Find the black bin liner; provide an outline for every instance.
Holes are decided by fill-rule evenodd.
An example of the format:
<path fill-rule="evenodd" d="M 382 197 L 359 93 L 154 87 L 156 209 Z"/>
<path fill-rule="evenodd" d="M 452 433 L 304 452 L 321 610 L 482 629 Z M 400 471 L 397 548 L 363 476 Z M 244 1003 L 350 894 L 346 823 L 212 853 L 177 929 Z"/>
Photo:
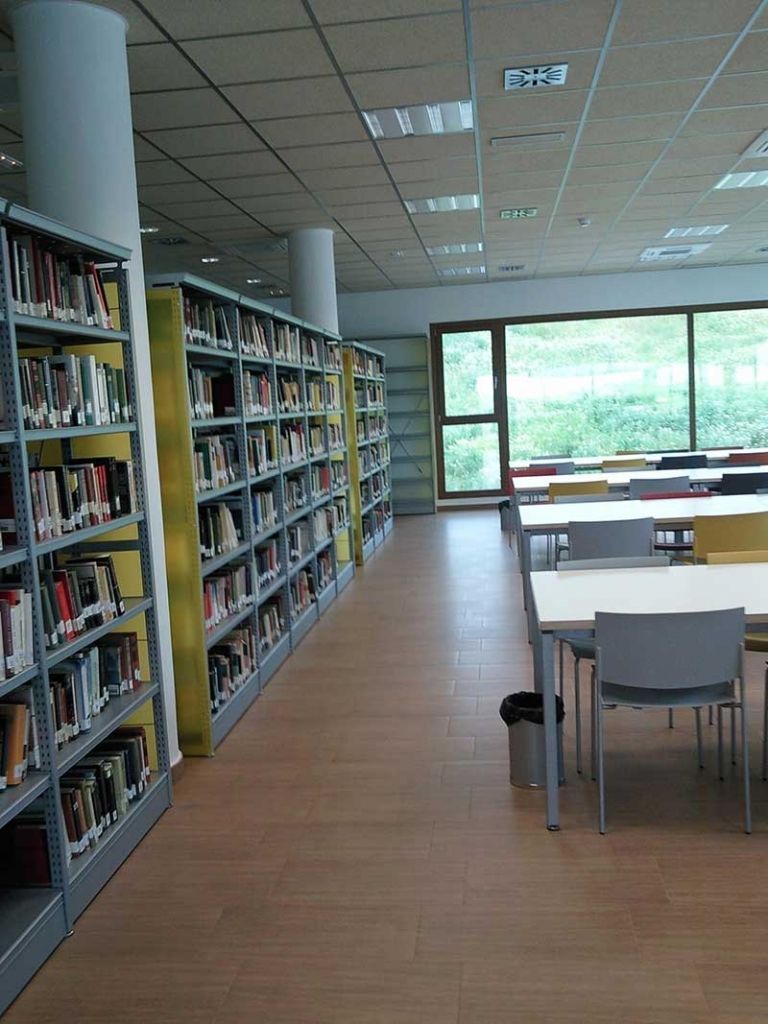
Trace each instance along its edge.
<path fill-rule="evenodd" d="M 502 700 L 499 711 L 501 718 L 508 727 L 521 720 L 540 725 L 544 725 L 543 695 L 537 692 L 521 691 L 507 696 Z M 562 697 L 556 696 L 556 723 L 561 723 L 565 716 L 564 703 Z"/>

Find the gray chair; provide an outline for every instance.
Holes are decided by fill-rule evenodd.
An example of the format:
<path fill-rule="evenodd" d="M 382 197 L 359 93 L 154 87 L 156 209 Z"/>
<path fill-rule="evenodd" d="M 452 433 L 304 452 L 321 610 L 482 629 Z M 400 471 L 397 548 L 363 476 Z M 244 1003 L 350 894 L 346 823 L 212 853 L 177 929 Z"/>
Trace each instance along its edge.
<path fill-rule="evenodd" d="M 554 467 L 556 475 L 571 475 L 575 473 L 575 461 L 562 461 L 554 464 Z"/>
<path fill-rule="evenodd" d="M 702 767 L 701 740 L 701 707 L 716 704 L 718 711 L 718 772 L 723 779 L 722 708 L 740 708 L 744 803 L 744 832 L 751 833 L 751 813 L 747 719 L 743 673 L 745 614 L 743 608 L 691 613 L 626 614 L 597 611 L 595 618 L 595 723 L 599 796 L 599 830 L 602 835 L 606 830 L 604 712 L 607 707 L 621 706 L 650 708 L 691 707 L 696 715 L 699 763 Z"/>
<path fill-rule="evenodd" d="M 639 518 L 630 520 L 616 520 L 608 522 L 573 522 L 569 524 L 569 548 L 571 557 L 575 559 L 638 557 L 650 556 L 653 552 L 654 518 Z"/>
<path fill-rule="evenodd" d="M 574 657 L 574 711 L 577 773 L 581 774 L 582 770 L 581 696 L 580 683 L 580 665 L 582 660 L 594 661 L 594 633 L 589 635 L 568 637 L 560 637 L 559 649 L 560 694 L 562 698 L 564 687 L 564 648 L 567 643 Z M 656 567 L 670 565 L 669 557 L 657 555 L 635 557 L 585 559 L 563 561 L 558 566 L 557 572 Z M 594 737 L 592 747 L 594 752 Z M 592 704 L 594 708 L 594 694 Z"/>
<path fill-rule="evenodd" d="M 741 495 L 763 493 L 768 489 L 768 471 L 758 471 L 747 473 L 733 473 L 723 472 L 720 490 L 722 495 Z"/>
<path fill-rule="evenodd" d="M 682 454 L 673 455 L 662 455 L 657 468 L 664 470 L 685 470 L 695 468 L 706 468 L 708 464 L 708 460 L 706 454 L 696 453 Z"/>
<path fill-rule="evenodd" d="M 630 478 L 629 483 L 629 499 L 639 499 L 641 495 L 646 494 L 685 492 L 690 492 L 691 488 L 690 480 L 687 475 L 672 477 L 655 478 L 652 474 L 646 477 Z"/>
<path fill-rule="evenodd" d="M 619 491 L 614 492 L 586 494 L 559 495 L 554 498 L 552 503 L 563 504 L 614 501 L 621 501 L 625 500 L 625 495 Z"/>

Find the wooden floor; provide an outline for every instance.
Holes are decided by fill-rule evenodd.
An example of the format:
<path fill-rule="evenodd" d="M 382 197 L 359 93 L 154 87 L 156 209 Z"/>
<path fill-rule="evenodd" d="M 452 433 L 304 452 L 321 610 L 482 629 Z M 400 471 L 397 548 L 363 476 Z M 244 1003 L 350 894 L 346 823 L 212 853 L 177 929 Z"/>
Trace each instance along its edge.
<path fill-rule="evenodd" d="M 675 731 L 667 730 L 663 713 L 618 711 L 608 714 L 609 835 L 597 835 L 595 785 L 573 774 L 572 729 L 567 729 L 568 784 L 562 791 L 564 831 L 552 835 L 543 828 L 543 794 L 509 787 L 505 729 L 497 713 L 502 694 L 531 686 L 529 648 L 524 635 L 517 563 L 501 537 L 496 512 L 399 519 L 391 539 L 293 656 L 212 760 L 190 761 L 175 794 L 175 804 L 77 924 L 76 929 L 7 1014 L 7 1024 L 62 1022 L 119 1024 L 660 1024 L 764 1024 L 768 1016 L 768 787 L 755 780 L 755 835 L 742 835 L 738 780 L 716 781 L 710 729 L 710 770 L 696 771 L 692 720 L 680 713 Z M 758 696 L 762 661 L 751 654 L 752 692 Z M 759 751 L 759 703 L 752 716 L 753 754 Z"/>

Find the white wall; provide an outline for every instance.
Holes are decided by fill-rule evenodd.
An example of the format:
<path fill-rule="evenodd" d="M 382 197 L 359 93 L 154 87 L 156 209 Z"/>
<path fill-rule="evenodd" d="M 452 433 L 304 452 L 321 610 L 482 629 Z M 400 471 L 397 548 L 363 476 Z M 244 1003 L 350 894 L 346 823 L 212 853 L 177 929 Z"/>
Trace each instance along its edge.
<path fill-rule="evenodd" d="M 430 323 L 576 312 L 754 301 L 768 302 L 768 263 L 724 268 L 697 268 L 492 283 L 342 294 L 338 295 L 340 331 L 343 337 L 357 339 L 425 334 Z"/>

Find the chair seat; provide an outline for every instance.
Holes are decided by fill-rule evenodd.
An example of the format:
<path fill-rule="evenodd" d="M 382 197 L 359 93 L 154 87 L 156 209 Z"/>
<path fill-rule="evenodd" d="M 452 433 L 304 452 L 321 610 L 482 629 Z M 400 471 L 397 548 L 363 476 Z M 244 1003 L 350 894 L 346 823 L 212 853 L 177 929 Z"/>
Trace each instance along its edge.
<path fill-rule="evenodd" d="M 745 636 L 745 650 L 755 652 L 768 652 L 768 633 L 747 633 Z"/>
<path fill-rule="evenodd" d="M 605 681 L 602 684 L 602 697 L 604 706 L 608 704 L 635 707 L 698 707 L 707 705 L 728 703 L 734 700 L 734 688 L 730 682 L 709 686 L 690 688 L 662 688 L 655 690 L 642 687 L 635 687 L 612 684 Z"/>

